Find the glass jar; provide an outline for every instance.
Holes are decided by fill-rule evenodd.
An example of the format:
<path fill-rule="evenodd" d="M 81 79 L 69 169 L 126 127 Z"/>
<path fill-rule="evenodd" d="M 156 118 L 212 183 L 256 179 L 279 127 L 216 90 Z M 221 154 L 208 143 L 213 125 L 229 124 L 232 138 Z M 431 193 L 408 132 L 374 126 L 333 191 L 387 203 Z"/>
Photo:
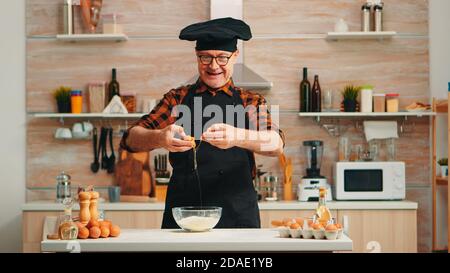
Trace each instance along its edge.
<path fill-rule="evenodd" d="M 374 107 L 374 112 L 386 112 L 386 95 L 384 94 L 375 94 L 373 95 Z"/>
<path fill-rule="evenodd" d="M 63 171 L 61 174 L 56 177 L 57 185 L 57 191 L 56 189 L 57 195 L 57 202 L 58 202 L 62 203 L 65 198 L 70 198 L 72 197 L 71 192 L 71 177 Z"/>
<path fill-rule="evenodd" d="M 123 29 L 122 25 L 118 24 L 118 21 L 119 15 L 115 13 L 111 13 L 113 14 L 104 14 L 103 17 L 103 33 L 106 34 L 121 34 L 123 33 Z"/>
<path fill-rule="evenodd" d="M 71 96 L 71 111 L 73 114 L 77 114 L 82 113 L 82 91 L 80 90 L 74 90 L 70 92 Z"/>
<path fill-rule="evenodd" d="M 389 112 L 398 112 L 399 110 L 399 94 L 395 93 L 390 93 L 392 94 L 386 94 L 386 111 Z"/>

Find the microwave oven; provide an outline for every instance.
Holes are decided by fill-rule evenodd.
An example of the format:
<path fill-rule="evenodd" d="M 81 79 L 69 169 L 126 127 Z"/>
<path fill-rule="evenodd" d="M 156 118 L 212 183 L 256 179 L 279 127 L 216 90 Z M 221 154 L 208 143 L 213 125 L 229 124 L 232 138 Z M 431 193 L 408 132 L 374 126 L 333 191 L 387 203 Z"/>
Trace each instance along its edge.
<path fill-rule="evenodd" d="M 396 162 L 386 161 L 384 162 L 336 162 L 334 170 L 334 179 L 333 192 L 335 200 L 401 200 L 405 199 L 405 162 Z"/>

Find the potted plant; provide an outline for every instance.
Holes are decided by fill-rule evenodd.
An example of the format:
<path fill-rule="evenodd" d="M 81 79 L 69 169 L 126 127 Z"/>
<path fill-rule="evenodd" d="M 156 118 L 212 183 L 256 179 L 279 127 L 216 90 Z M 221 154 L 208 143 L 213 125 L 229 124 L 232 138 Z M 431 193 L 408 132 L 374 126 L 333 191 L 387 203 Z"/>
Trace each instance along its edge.
<path fill-rule="evenodd" d="M 356 112 L 357 108 L 357 99 L 361 88 L 351 85 L 347 85 L 344 89 L 342 93 L 344 110 L 346 112 Z"/>
<path fill-rule="evenodd" d="M 441 158 L 440 160 L 439 158 L 438 164 L 440 165 L 441 169 L 441 176 L 443 177 L 447 177 L 448 173 L 448 158 Z"/>
<path fill-rule="evenodd" d="M 60 87 L 54 91 L 53 95 L 57 103 L 58 112 L 61 113 L 70 113 L 71 111 L 71 98 L 70 96 L 71 88 L 69 87 L 62 86 Z"/>

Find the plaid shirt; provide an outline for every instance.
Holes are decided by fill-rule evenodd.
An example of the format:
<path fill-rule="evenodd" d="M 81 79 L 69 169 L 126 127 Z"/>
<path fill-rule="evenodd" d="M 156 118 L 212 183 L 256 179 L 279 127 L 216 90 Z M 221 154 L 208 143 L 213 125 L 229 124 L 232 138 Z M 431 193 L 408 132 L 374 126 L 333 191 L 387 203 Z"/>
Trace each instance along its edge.
<path fill-rule="evenodd" d="M 136 126 L 139 126 L 150 129 L 162 129 L 176 122 L 176 116 L 172 115 L 172 111 L 176 105 L 181 104 L 191 85 L 188 85 L 173 89 L 166 93 L 158 104 L 150 113 L 143 116 L 132 125 L 130 127 L 124 135 L 120 143 L 120 147 L 130 152 L 134 151 L 126 145 L 126 140 L 131 129 Z M 232 79 L 230 79 L 224 86 L 219 89 L 212 89 L 206 85 L 200 80 L 198 80 L 198 86 L 194 93 L 198 94 L 204 92 L 209 92 L 214 96 L 219 92 L 223 92 L 230 96 L 233 96 L 232 89 L 236 90 L 243 102 L 244 108 L 248 106 L 255 106 L 249 109 L 258 109 L 267 106 L 265 98 L 262 95 L 245 90 L 234 86 Z M 270 111 L 264 110 L 257 113 L 254 111 L 249 111 L 248 114 L 250 125 L 257 130 L 263 129 L 270 130 L 276 130 L 279 132 L 284 144 L 285 142 L 285 137 L 283 132 L 272 121 Z M 255 167 L 252 174 L 256 174 L 256 168 Z"/>

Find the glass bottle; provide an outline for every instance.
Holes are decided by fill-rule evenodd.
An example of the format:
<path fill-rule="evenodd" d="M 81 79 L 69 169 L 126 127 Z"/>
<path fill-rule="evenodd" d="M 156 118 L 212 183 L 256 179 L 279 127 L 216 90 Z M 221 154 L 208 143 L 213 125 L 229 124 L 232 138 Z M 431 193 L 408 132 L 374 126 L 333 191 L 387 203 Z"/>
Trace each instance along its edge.
<path fill-rule="evenodd" d="M 307 69 L 305 66 L 303 69 L 303 79 L 300 84 L 300 112 L 311 112 L 311 85 L 307 78 Z"/>
<path fill-rule="evenodd" d="M 317 75 L 315 75 L 315 77 L 312 89 L 311 104 L 311 111 L 314 112 L 320 112 L 322 111 L 321 106 L 321 88 L 319 82 L 319 76 Z"/>
<path fill-rule="evenodd" d="M 318 207 L 316 211 L 316 215 L 317 219 L 321 225 L 322 224 L 325 227 L 327 225 L 328 221 L 332 219 L 332 216 L 330 211 L 326 205 L 326 197 L 327 191 L 325 187 L 320 187 L 319 190 L 319 202 Z"/>
<path fill-rule="evenodd" d="M 63 200 L 64 210 L 64 214 L 60 222 L 58 230 L 59 238 L 62 240 L 73 240 L 77 239 L 78 234 L 78 230 L 77 226 L 72 220 L 72 212 L 73 200 L 70 198 L 66 198 Z"/>
<path fill-rule="evenodd" d="M 118 81 L 117 80 L 117 73 L 116 68 L 113 68 L 112 71 L 112 77 L 111 81 L 108 86 L 109 95 L 108 102 L 116 95 L 120 96 L 120 86 Z"/>

